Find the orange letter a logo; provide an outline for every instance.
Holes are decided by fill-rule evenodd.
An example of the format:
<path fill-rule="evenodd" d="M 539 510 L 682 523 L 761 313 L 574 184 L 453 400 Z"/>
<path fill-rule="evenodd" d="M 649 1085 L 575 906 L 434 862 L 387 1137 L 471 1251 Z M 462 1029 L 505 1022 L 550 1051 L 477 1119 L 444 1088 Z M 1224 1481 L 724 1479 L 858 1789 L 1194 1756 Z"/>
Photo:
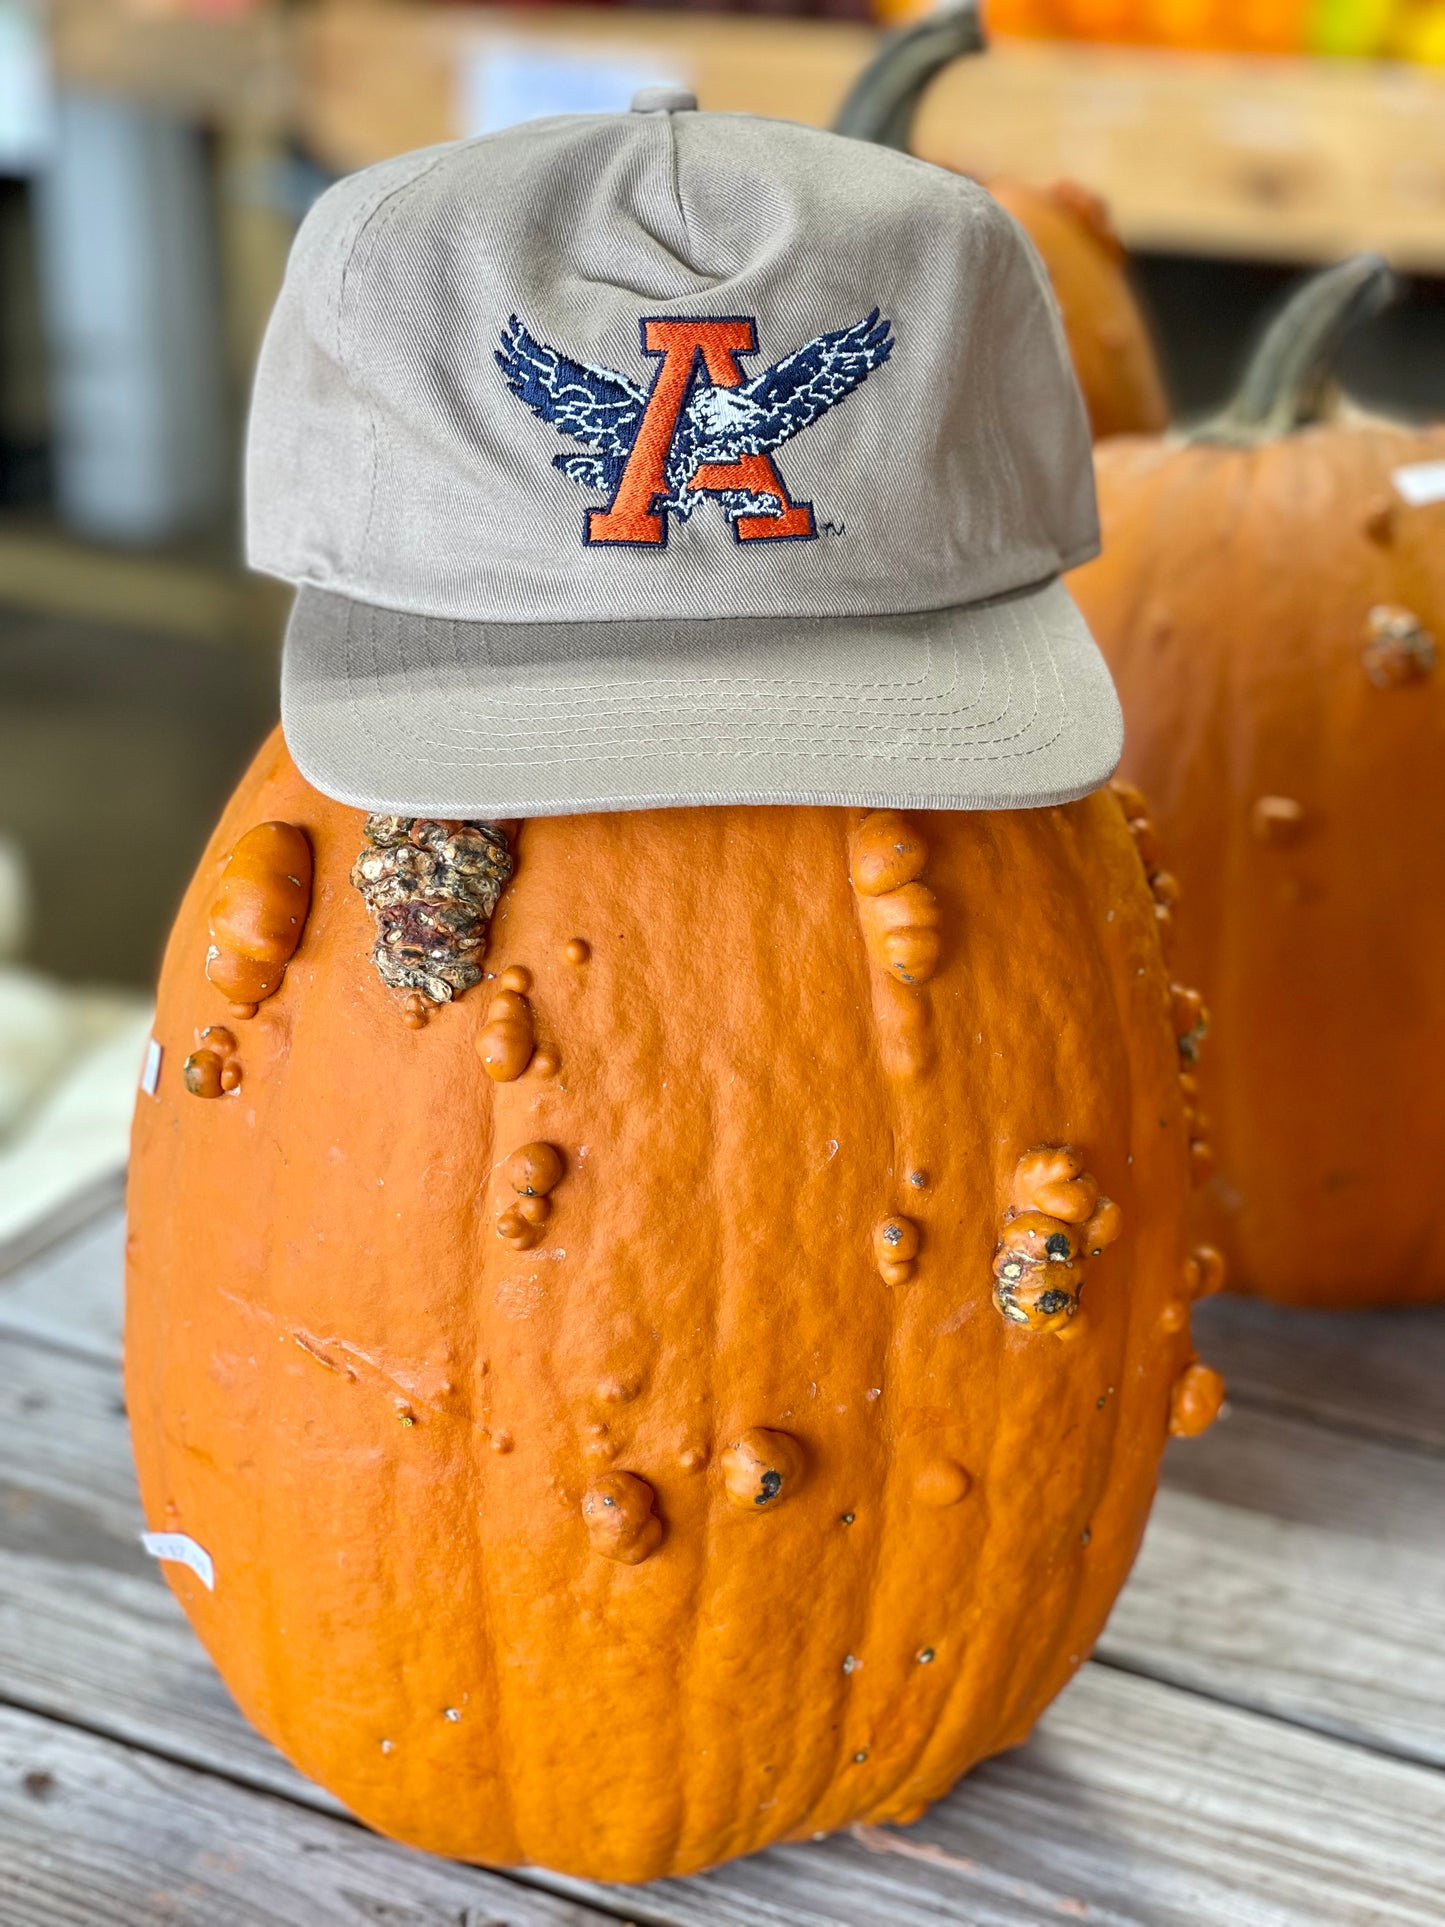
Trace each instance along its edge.
<path fill-rule="evenodd" d="M 701 461 L 685 444 L 692 439 L 679 432 L 692 420 L 678 421 L 700 367 L 713 387 L 733 390 L 743 383 L 736 356 L 757 351 L 755 324 L 751 319 L 643 319 L 641 326 L 643 352 L 662 359 L 620 482 L 608 508 L 587 515 L 586 542 L 662 545 L 666 539 L 665 508 L 675 506 L 682 493 L 741 491 L 776 498 L 782 513 L 739 515 L 733 520 L 737 540 L 811 537 L 816 534 L 811 504 L 792 504 L 773 460 L 765 453 L 740 453 L 729 461 Z"/>

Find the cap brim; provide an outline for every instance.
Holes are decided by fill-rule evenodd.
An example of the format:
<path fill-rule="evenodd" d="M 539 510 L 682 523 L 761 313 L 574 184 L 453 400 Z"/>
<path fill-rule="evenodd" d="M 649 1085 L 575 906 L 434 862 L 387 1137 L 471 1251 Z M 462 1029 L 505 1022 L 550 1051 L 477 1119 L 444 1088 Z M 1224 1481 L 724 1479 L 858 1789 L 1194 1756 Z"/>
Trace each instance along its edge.
<path fill-rule="evenodd" d="M 889 616 L 557 624 L 470 623 L 406 614 L 303 585 L 287 633 L 282 699 L 285 738 L 300 772 L 326 795 L 357 806 L 409 815 L 489 819 L 706 804 L 781 803 L 994 810 L 1062 803 L 1091 792 L 1114 772 L 1122 747 L 1122 718 L 1108 670 L 1066 589 L 1057 581 L 971 606 Z"/>

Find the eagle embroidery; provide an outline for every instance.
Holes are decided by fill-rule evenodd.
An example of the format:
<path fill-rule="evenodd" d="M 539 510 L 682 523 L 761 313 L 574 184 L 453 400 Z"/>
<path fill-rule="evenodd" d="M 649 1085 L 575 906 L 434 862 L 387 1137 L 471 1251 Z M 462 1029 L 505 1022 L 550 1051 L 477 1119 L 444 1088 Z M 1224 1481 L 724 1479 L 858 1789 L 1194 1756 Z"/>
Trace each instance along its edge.
<path fill-rule="evenodd" d="M 617 371 L 572 358 L 536 339 L 513 315 L 495 357 L 508 385 L 531 412 L 592 452 L 557 454 L 552 464 L 574 481 L 607 496 L 609 508 L 588 514 L 586 540 L 660 546 L 665 543 L 667 514 L 686 522 L 705 495 L 720 502 L 738 540 L 816 535 L 811 505 L 792 502 L 771 455 L 852 392 L 891 355 L 894 337 L 877 309 L 853 326 L 820 335 L 776 364 L 745 381 L 736 357 L 756 352 L 756 323 L 750 318 L 647 318 L 641 324 L 643 352 L 661 361 L 650 387 Z"/>

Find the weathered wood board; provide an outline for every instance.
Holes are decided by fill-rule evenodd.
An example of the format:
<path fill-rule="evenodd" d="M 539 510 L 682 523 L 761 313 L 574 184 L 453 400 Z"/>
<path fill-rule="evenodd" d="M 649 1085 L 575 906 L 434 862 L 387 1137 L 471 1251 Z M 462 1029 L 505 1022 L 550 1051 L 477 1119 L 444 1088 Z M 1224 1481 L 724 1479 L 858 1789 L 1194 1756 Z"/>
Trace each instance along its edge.
<path fill-rule="evenodd" d="M 1028 1927 L 1062 1920 L 1153 1927 L 1440 1927 L 1445 1879 L 1445 1476 L 1436 1445 L 1428 1361 L 1445 1357 L 1445 1312 L 1329 1320 L 1289 1313 L 1296 1339 L 1275 1338 L 1270 1307 L 1209 1305 L 1199 1323 L 1206 1356 L 1236 1353 L 1246 1366 L 1231 1417 L 1206 1438 L 1173 1446 L 1144 1552 L 1099 1651 L 1024 1748 L 982 1767 L 912 1830 L 873 1830 L 772 1852 L 701 1877 L 640 1890 L 605 1890 L 534 1874 L 503 1877 L 424 1860 L 358 1830 L 241 1720 L 137 1538 L 140 1524 L 116 1369 L 121 1232 L 111 1216 L 0 1283 L 0 1697 L 16 1711 L 0 1720 L 0 1927 L 102 1922 L 381 1923 L 383 1927 L 537 1927 L 623 1917 L 659 1927 Z M 56 1788 L 25 1788 L 32 1772 L 50 1773 Z"/>
<path fill-rule="evenodd" d="M 0 1927 L 247 1927 L 263 1922 L 269 1927 L 615 1927 L 615 1922 L 589 1907 L 411 1852 L 346 1823 L 33 1716 L 0 1709 Z"/>
<path fill-rule="evenodd" d="M 62 1347 L 112 1359 L 120 1357 L 125 1226 L 122 1203 L 115 1199 L 74 1233 L 13 1270 L 0 1271 L 0 1329 L 22 1334 Z"/>
<path fill-rule="evenodd" d="M 1445 1449 L 1445 1312 L 1435 1308 L 1399 1308 L 1368 1313 L 1309 1313 L 1224 1294 L 1196 1308 L 1194 1330 L 1202 1354 L 1224 1373 L 1234 1402 L 1306 1415 L 1338 1427 Z"/>

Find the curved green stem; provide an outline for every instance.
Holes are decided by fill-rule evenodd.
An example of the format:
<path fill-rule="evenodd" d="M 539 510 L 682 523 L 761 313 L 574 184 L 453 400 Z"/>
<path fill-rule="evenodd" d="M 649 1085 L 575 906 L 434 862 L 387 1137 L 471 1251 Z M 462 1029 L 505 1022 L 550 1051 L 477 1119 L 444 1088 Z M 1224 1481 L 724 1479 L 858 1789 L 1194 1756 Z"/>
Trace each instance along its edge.
<path fill-rule="evenodd" d="M 938 72 L 959 57 L 983 51 L 987 45 L 976 0 L 945 0 L 935 11 L 913 25 L 886 36 L 874 58 L 856 80 L 835 119 L 832 131 L 907 152 L 913 120 L 924 91 Z"/>
<path fill-rule="evenodd" d="M 1361 253 L 1310 278 L 1291 296 L 1269 324 L 1251 358 L 1234 399 L 1222 413 L 1193 433 L 1191 440 L 1249 444 L 1282 436 L 1324 418 L 1334 391 L 1334 370 L 1339 348 L 1347 336 L 1393 301 L 1400 291 L 1398 280 L 1379 254 Z"/>

